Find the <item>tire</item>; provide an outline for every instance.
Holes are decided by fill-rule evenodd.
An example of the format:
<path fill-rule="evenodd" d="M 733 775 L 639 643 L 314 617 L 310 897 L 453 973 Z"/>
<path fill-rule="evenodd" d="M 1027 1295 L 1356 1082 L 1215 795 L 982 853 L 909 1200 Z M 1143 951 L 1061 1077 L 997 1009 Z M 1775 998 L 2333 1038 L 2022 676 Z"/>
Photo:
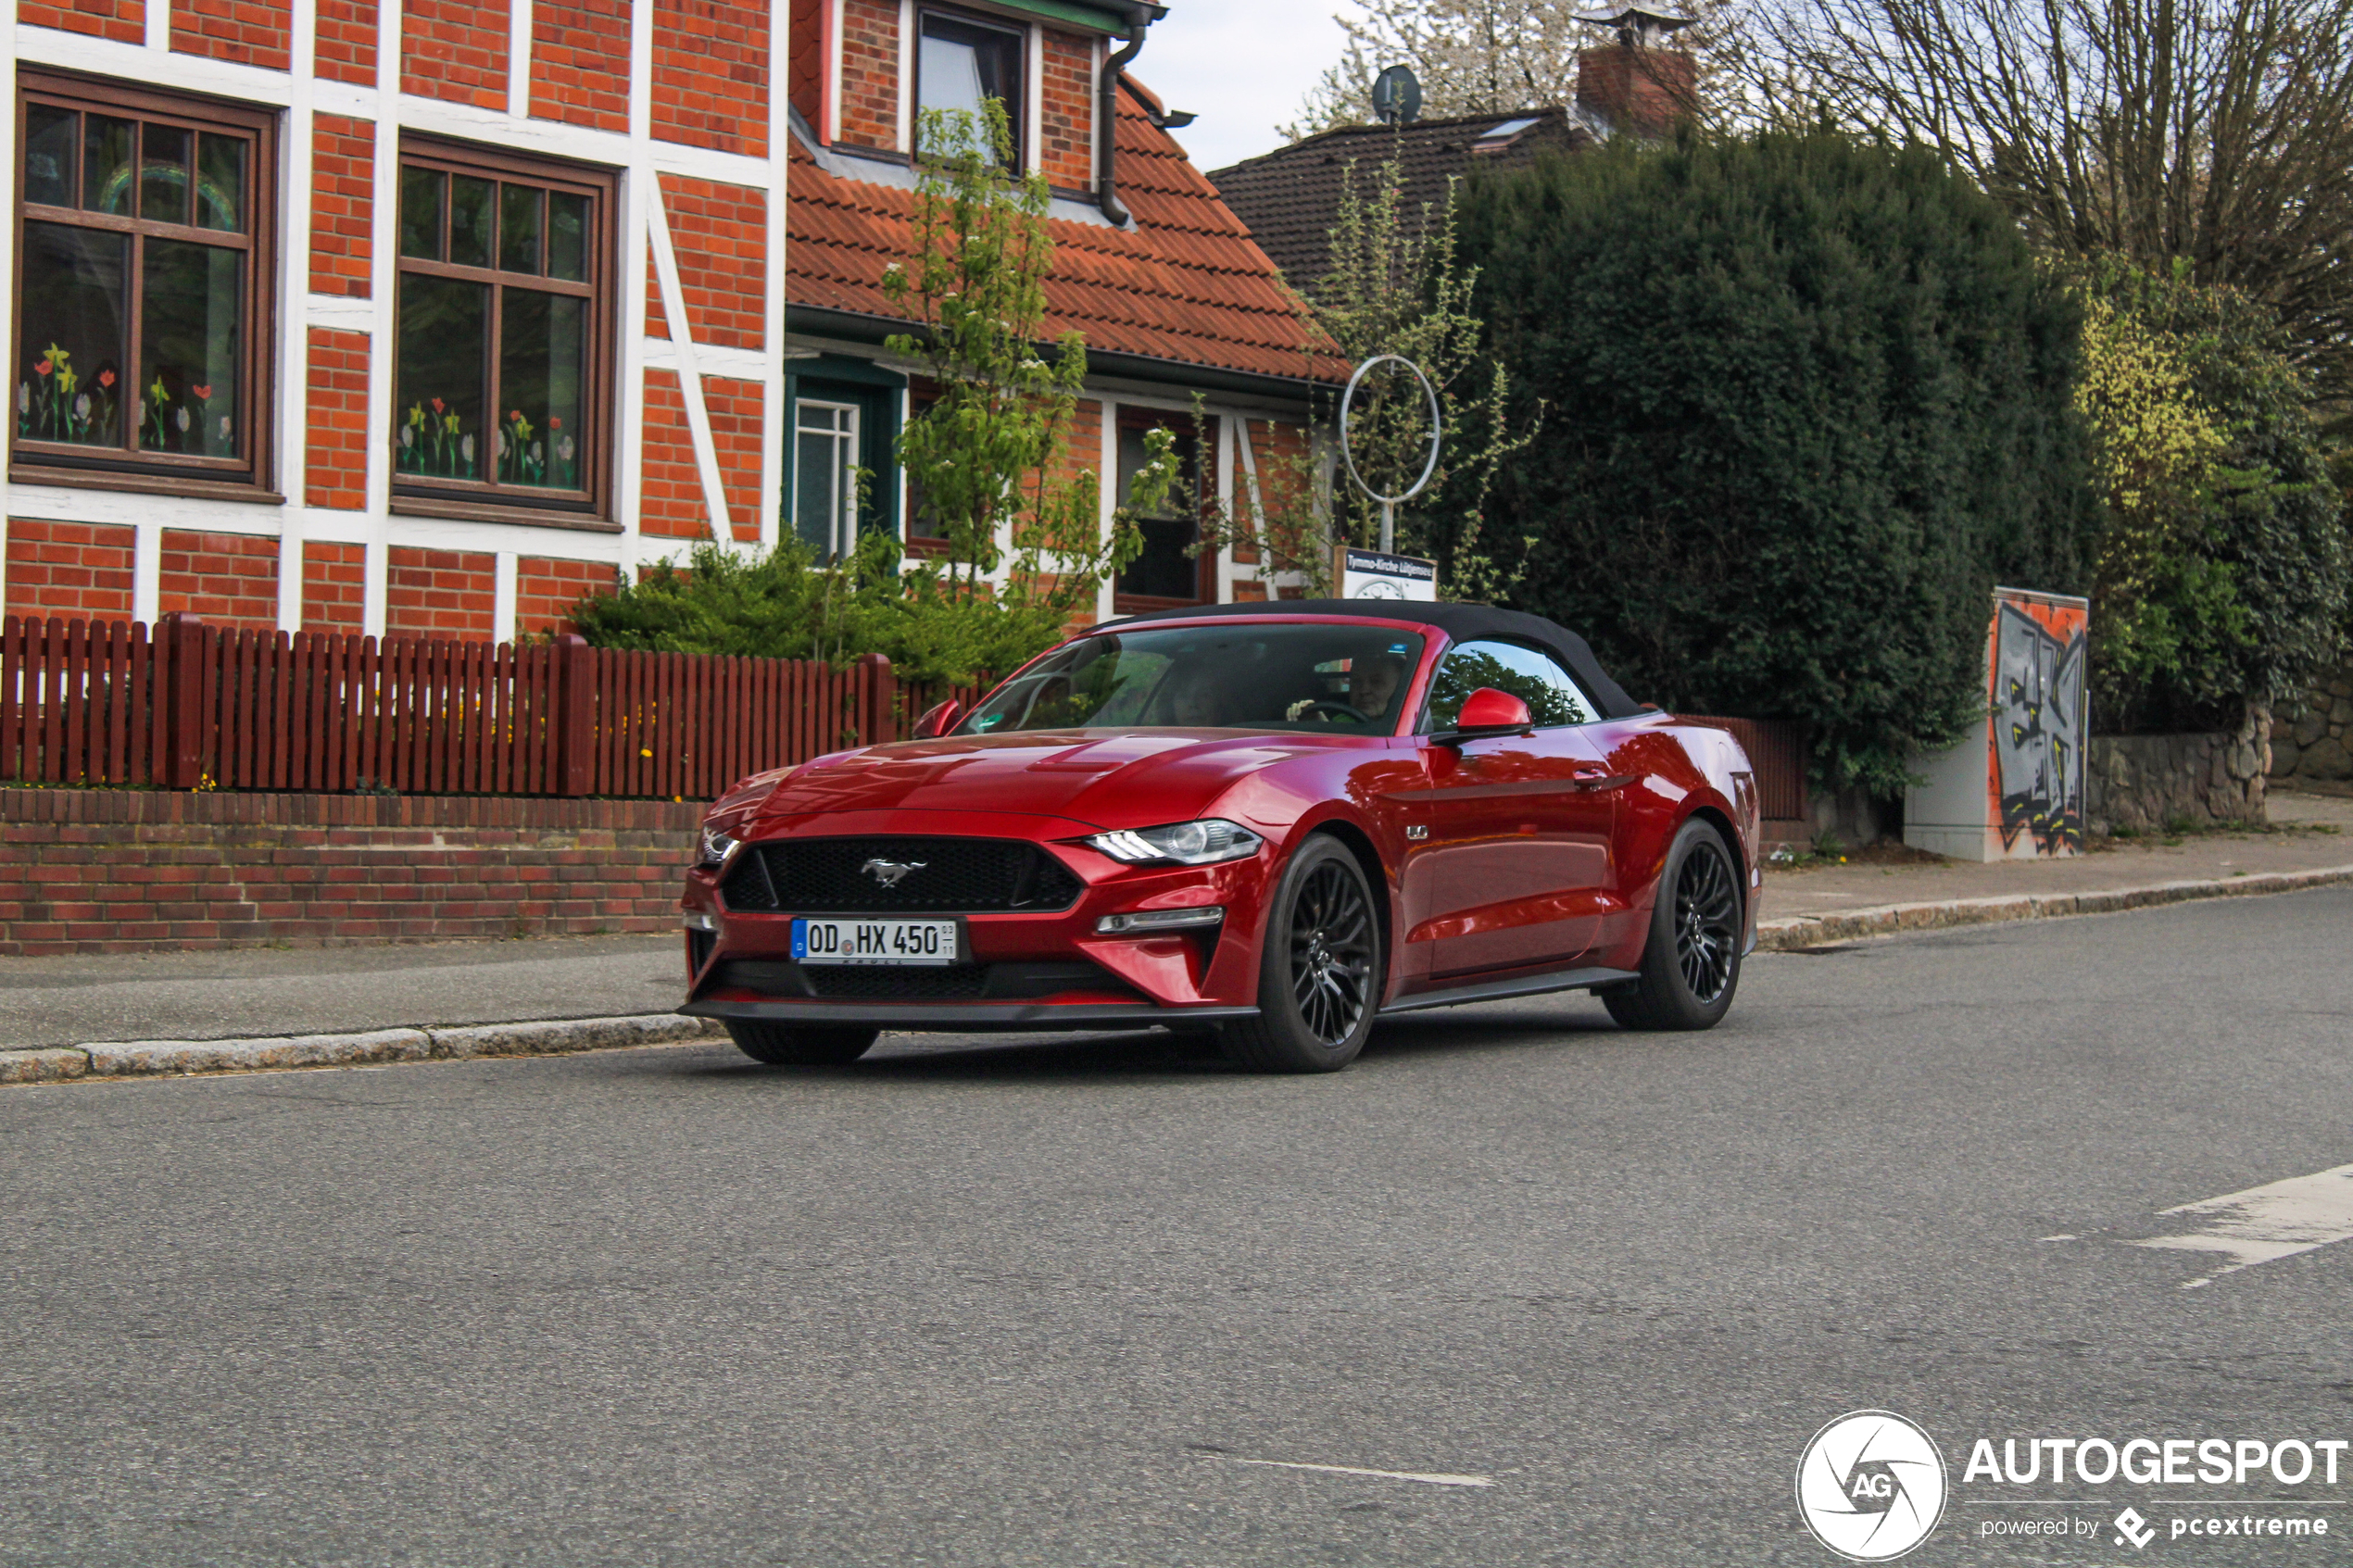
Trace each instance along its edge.
<path fill-rule="evenodd" d="M 846 1064 L 862 1056 L 877 1039 L 880 1030 L 851 1025 L 798 1025 L 750 1021 L 728 1020 L 725 1025 L 736 1045 L 752 1060 L 769 1066 L 808 1066 Z"/>
<path fill-rule="evenodd" d="M 1376 1019 L 1383 974 L 1380 923 L 1371 887 L 1354 856 L 1334 838 L 1316 834 L 1293 855 L 1270 899 L 1262 955 L 1258 1017 L 1227 1025 L 1220 1033 L 1226 1056 L 1246 1070 L 1267 1073 L 1329 1073 L 1345 1068 L 1361 1051 Z"/>
<path fill-rule="evenodd" d="M 1638 981 L 1600 993 L 1612 1017 L 1624 1029 L 1647 1031 L 1693 1031 L 1712 1028 L 1727 1013 L 1736 990 L 1740 972 L 1743 901 L 1736 858 L 1715 827 L 1696 819 L 1687 821 L 1672 842 L 1660 880 Z"/>

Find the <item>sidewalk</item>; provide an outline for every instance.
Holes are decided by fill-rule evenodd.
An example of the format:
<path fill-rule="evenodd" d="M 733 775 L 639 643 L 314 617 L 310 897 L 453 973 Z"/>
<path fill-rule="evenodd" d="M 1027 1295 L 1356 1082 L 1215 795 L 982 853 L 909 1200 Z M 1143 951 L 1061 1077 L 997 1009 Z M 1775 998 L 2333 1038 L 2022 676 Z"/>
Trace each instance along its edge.
<path fill-rule="evenodd" d="M 1853 864 L 1767 870 L 1760 913 L 1763 945 L 1770 948 L 1869 933 L 1869 928 L 1914 929 L 1985 918 L 1988 907 L 2037 899 L 2057 907 L 1995 918 L 2036 918 L 2036 914 L 2092 912 L 2113 896 L 2183 884 L 2218 884 L 2344 869 L 2353 881 L 2353 798 L 2278 792 L 2270 796 L 2271 832 L 2192 834 L 2174 840 L 2105 841 L 2105 847 L 2081 857 L 2044 861 L 1886 863 L 1858 856 Z M 2063 907 L 2070 897 L 2088 906 L 2079 910 Z M 1889 910 L 1905 910 L 1911 918 L 1881 918 Z"/>
<path fill-rule="evenodd" d="M 0 959 L 0 1082 L 107 1074 L 574 1050 L 709 1035 L 702 1022 L 667 1016 L 683 993 L 679 938 L 661 935 L 120 956 Z M 2248 890 L 2277 890 L 2316 878 L 2353 881 L 2353 798 L 2274 794 L 2272 832 L 2190 834 L 2171 843 L 2149 840 L 2061 861 L 1856 863 L 1767 871 L 1760 922 L 1764 947 L 1784 949 L 1897 931 L 2093 911 Z M 143 1044 L 92 1053 L 82 1048 L 103 1041 Z"/>

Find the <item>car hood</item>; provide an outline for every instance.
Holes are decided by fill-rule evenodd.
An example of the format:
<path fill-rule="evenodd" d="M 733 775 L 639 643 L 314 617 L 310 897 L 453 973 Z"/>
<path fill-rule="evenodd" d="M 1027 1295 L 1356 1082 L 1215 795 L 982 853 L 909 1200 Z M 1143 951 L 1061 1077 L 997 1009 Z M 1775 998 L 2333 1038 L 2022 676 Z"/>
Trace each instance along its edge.
<path fill-rule="evenodd" d="M 1305 735 L 1158 728 L 1111 732 L 1053 731 L 896 743 L 819 758 L 782 777 L 758 809 L 755 820 L 837 811 L 911 809 L 1056 815 L 1101 828 L 1146 826 L 1197 817 L 1238 780 L 1288 758 L 1335 748 L 1366 749 L 1385 746 L 1384 737 Z"/>

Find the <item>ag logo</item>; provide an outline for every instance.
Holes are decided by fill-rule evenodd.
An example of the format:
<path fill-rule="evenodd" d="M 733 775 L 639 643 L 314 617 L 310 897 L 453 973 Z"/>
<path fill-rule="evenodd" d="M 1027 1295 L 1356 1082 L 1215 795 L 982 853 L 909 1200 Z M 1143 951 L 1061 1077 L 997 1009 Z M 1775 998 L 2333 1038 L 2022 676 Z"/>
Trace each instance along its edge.
<path fill-rule="evenodd" d="M 1893 1412 L 1868 1410 L 1852 1412 L 1829 1423 L 1814 1436 L 1802 1455 L 1795 1485 L 1800 1512 L 1815 1537 L 1833 1552 L 1856 1562 L 1881 1562 L 1900 1557 L 1926 1539 L 1939 1523 L 1946 1499 L 1946 1473 L 1938 1449 L 1921 1427 Z"/>

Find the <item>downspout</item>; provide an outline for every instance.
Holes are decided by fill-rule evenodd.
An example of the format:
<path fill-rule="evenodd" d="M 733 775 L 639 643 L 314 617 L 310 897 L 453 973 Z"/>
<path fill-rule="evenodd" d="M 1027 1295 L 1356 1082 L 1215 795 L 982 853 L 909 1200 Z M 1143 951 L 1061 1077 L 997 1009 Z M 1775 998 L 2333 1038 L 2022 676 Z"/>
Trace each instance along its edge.
<path fill-rule="evenodd" d="M 1126 226 L 1130 216 L 1116 197 L 1115 180 L 1116 96 L 1120 73 L 1139 54 L 1152 17 L 1151 7 L 1136 4 L 1128 8 L 1129 27 L 1126 44 L 1105 61 L 1099 83 L 1097 119 L 1099 141 L 1098 175 L 1098 205 L 1104 217 L 1114 225 Z"/>

